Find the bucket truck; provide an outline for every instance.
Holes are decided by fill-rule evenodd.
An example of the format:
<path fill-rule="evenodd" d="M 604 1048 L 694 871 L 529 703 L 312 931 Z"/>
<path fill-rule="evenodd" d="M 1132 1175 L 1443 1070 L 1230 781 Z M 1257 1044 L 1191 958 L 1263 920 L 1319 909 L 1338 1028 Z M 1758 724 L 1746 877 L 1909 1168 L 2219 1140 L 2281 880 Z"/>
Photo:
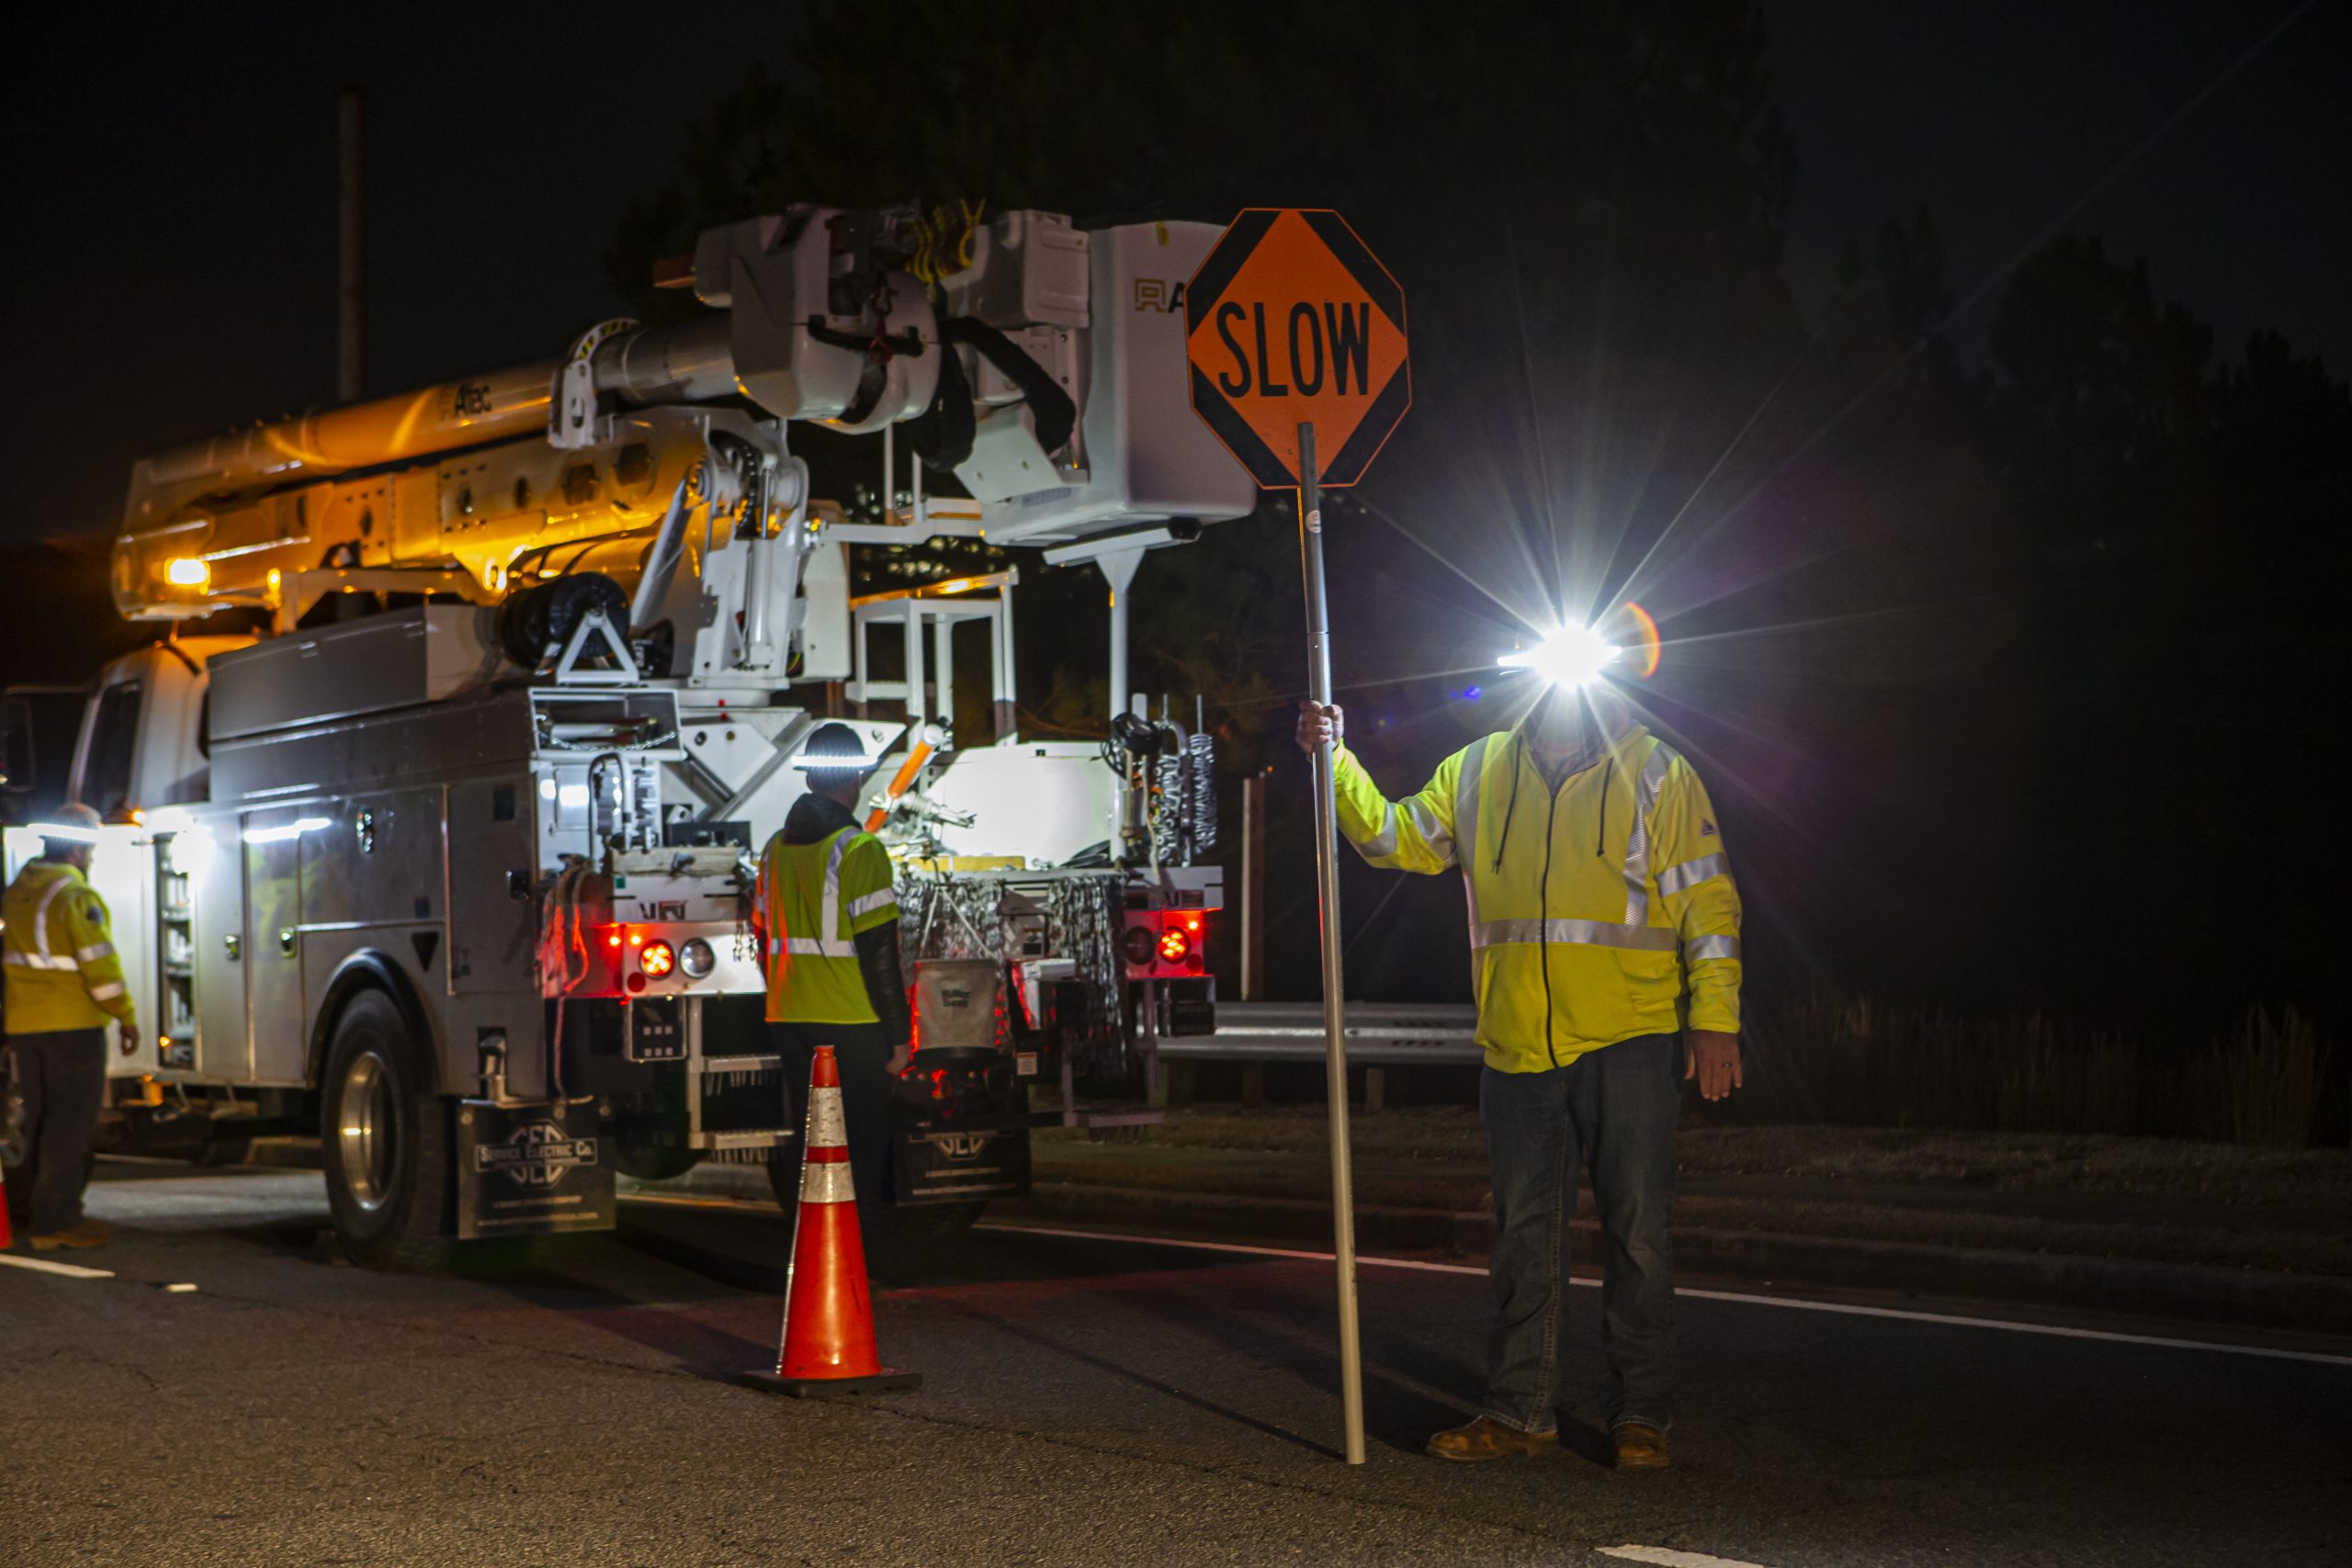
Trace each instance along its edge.
<path fill-rule="evenodd" d="M 763 970 L 748 925 L 754 855 L 804 789 L 798 748 L 831 716 L 854 726 L 881 761 L 868 808 L 897 864 L 920 1047 L 899 1089 L 895 1201 L 956 1217 L 1025 1186 L 1032 1121 L 1084 1121 L 1077 1093 L 1089 1073 L 1152 1073 L 1158 1037 L 1215 1027 L 1204 924 L 1221 904 L 1209 745 L 1195 723 L 1121 697 L 1101 740 L 1040 740 L 1018 733 L 1012 568 L 854 594 L 850 553 L 953 536 L 1041 549 L 1047 568 L 1099 569 L 1113 586 L 1112 692 L 1125 694 L 1125 588 L 1141 557 L 1252 509 L 1255 487 L 1188 410 L 1181 290 L 1219 231 L 1180 221 L 1085 230 L 1037 210 L 938 224 L 912 209 L 801 206 L 709 231 L 660 281 L 692 290 L 695 308 L 675 324 L 600 323 L 553 359 L 174 446 L 137 463 L 109 567 L 115 604 L 131 620 L 250 624 L 252 635 L 175 635 L 107 666 L 83 711 L 68 788 L 108 819 L 95 860 L 143 1025 L 137 1056 L 118 1061 L 111 1118 L 162 1139 L 317 1128 L 336 1230 L 361 1259 L 397 1264 L 462 1240 L 610 1225 L 615 1173 L 669 1177 L 703 1159 L 782 1164 L 797 1100 L 763 1033 Z M 817 496 L 789 437 L 805 422 L 915 452 L 911 498 L 859 519 Z M 985 679 L 985 736 L 957 726 L 958 693 Z M 6 830 L 7 874 L 39 851 L 38 823 Z M 1028 1087 L 1059 1080 L 1059 1109 L 1032 1113 Z"/>

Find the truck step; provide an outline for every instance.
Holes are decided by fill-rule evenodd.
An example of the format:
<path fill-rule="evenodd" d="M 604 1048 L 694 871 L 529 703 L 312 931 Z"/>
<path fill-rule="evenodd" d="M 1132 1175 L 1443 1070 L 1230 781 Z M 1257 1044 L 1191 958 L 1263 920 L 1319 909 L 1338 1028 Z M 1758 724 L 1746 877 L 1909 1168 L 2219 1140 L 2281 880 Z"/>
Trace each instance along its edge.
<path fill-rule="evenodd" d="M 748 1129 L 741 1130 L 693 1132 L 688 1134 L 688 1146 L 706 1151 L 735 1150 L 781 1147 L 792 1141 L 797 1134 L 789 1129 Z"/>
<path fill-rule="evenodd" d="M 709 1056 L 701 1058 L 701 1072 L 707 1077 L 728 1073 L 780 1071 L 783 1065 L 781 1056 L 774 1055 L 744 1055 L 723 1056 Z"/>

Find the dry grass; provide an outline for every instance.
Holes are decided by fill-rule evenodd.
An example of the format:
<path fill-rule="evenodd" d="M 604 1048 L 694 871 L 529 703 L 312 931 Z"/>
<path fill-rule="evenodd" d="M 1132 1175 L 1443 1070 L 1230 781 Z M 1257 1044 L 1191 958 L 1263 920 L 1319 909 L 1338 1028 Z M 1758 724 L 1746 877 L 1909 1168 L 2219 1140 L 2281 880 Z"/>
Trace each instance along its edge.
<path fill-rule="evenodd" d="M 2090 1134 L 2015 1134 L 1813 1126 L 1686 1126 L 1677 1143 L 1683 1188 L 1675 1210 L 1679 1225 L 2251 1268 L 2352 1277 L 2352 1153 Z M 1038 1179 L 1134 1190 L 1321 1201 L 1329 1196 L 1326 1123 L 1318 1107 L 1183 1110 L 1132 1143 L 1091 1145 L 1082 1134 L 1041 1131 L 1035 1155 Z M 1485 1156 L 1474 1112 L 1459 1108 L 1408 1108 L 1351 1120 L 1358 1204 L 1476 1213 L 1489 1203 Z"/>
<path fill-rule="evenodd" d="M 2314 1137 L 2329 1066 L 2328 1053 L 2300 1012 L 2251 1009 L 2234 1034 L 2180 1063 L 2165 1063 L 2114 1035 L 2082 1030 L 2038 1012 L 1971 1020 L 1939 1008 L 1889 1006 L 1817 987 L 1799 998 L 1754 1010 L 1746 1034 L 1749 1084 L 1731 1113 L 1753 1121 L 2170 1136 L 2301 1147 Z"/>
<path fill-rule="evenodd" d="M 2339 1212 L 2352 1217 L 2352 1153 L 2335 1149 L 2291 1149 L 2098 1134 L 1917 1130 L 1818 1125 L 1705 1125 L 1683 1127 L 1678 1137 L 1678 1161 L 1684 1176 L 1770 1176 L 1864 1186 L 1961 1188 L 1994 1191 L 2085 1193 Z M 1306 1158 L 1307 1169 L 1328 1151 L 1327 1124 L 1320 1106 L 1199 1107 L 1173 1112 L 1166 1123 L 1143 1130 L 1130 1163 L 1193 1172 L 1238 1172 L 1222 1190 L 1248 1190 L 1247 1180 Z M 1475 1111 L 1460 1107 L 1416 1107 L 1351 1117 L 1351 1142 L 1359 1173 L 1404 1183 L 1483 1179 L 1485 1151 Z M 1050 1128 L 1036 1134 L 1041 1163 L 1087 1134 Z M 1154 1184 L 1186 1186 L 1193 1176 L 1171 1176 Z"/>

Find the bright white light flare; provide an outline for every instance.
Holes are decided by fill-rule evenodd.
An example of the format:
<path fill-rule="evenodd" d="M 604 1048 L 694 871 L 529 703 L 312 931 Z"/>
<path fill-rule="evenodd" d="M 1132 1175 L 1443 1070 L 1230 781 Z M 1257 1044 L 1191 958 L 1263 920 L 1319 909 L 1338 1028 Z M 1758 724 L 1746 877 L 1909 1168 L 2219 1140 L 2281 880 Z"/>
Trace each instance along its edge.
<path fill-rule="evenodd" d="M 1498 661 L 1502 668 L 1529 670 L 1553 684 L 1570 688 L 1586 686 L 1600 677 L 1608 665 L 1616 660 L 1624 650 L 1605 641 L 1590 627 L 1569 625 L 1553 631 L 1534 647 L 1506 655 Z"/>

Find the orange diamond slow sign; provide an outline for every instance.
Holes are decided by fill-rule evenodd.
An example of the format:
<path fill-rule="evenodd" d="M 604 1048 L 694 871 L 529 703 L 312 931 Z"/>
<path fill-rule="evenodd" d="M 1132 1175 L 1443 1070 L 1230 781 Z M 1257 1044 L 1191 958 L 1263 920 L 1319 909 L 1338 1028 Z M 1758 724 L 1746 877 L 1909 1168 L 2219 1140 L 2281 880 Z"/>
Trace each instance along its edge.
<path fill-rule="evenodd" d="M 1404 297 L 1400 288 L 1336 211 L 1258 208 L 1242 212 L 1206 257 L 1185 290 L 1193 407 L 1263 488 L 1299 486 L 1298 425 L 1313 423 L 1324 487 L 1355 484 L 1410 403 Z"/>

